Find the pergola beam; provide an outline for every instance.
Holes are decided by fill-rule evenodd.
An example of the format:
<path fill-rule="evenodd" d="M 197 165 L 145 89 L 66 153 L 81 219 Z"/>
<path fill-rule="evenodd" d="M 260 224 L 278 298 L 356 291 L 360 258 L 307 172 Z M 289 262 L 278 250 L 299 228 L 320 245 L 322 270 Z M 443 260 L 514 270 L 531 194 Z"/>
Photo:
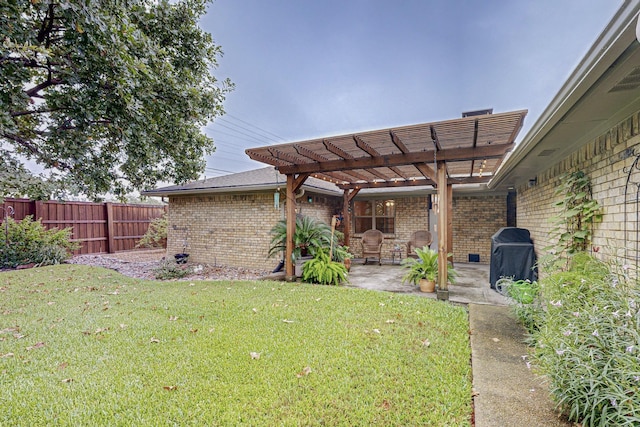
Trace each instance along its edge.
<path fill-rule="evenodd" d="M 477 145 L 479 127 L 479 120 L 476 119 L 474 122 L 474 133 L 472 145 L 474 147 L 478 146 Z M 471 161 L 471 169 L 469 175 L 473 177 L 473 175 L 476 159 L 475 159 Z"/>
<path fill-rule="evenodd" d="M 357 135 L 353 135 L 353 139 L 355 142 L 357 147 L 368 154 L 373 157 L 379 157 L 380 155 L 381 154 L 363 140 Z"/>
<path fill-rule="evenodd" d="M 293 146 L 297 153 L 300 155 L 315 161 L 316 161 L 322 162 L 330 160 L 325 157 L 320 155 L 313 151 L 303 146 L 298 144 L 294 144 Z"/>
<path fill-rule="evenodd" d="M 437 180 L 435 171 L 427 164 L 425 163 L 416 163 L 414 165 L 422 175 L 426 178 L 431 180 L 435 182 Z"/>
<path fill-rule="evenodd" d="M 322 142 L 325 147 L 328 151 L 345 160 L 349 160 L 354 158 L 354 157 L 326 139 L 322 141 Z M 248 153 L 250 157 L 252 155 Z"/>
<path fill-rule="evenodd" d="M 399 180 L 367 182 L 361 183 L 358 182 L 346 184 L 336 184 L 340 189 L 357 188 L 361 189 L 370 188 L 402 187 L 409 186 L 435 186 L 437 181 L 428 179 L 419 179 Z M 492 177 L 488 176 L 478 177 L 480 176 L 475 176 L 473 177 L 460 177 L 462 178 L 450 177 L 447 180 L 446 185 L 459 184 L 479 184 L 488 183 Z"/>
<path fill-rule="evenodd" d="M 411 164 L 432 162 L 434 158 L 434 150 L 420 152 L 384 155 L 373 157 L 356 158 L 341 160 L 332 160 L 325 162 L 304 163 L 295 165 L 278 166 L 278 170 L 283 174 L 302 173 L 317 173 L 356 169 L 369 169 L 379 167 L 401 166 Z M 500 158 L 508 151 L 513 148 L 514 143 L 508 144 L 498 144 L 479 147 L 470 147 L 446 149 L 437 152 L 437 161 L 468 161 L 477 158 Z M 252 159 L 254 154 L 248 150 L 248 154 Z M 284 160 L 284 156 L 273 156 Z"/>
<path fill-rule="evenodd" d="M 398 135 L 391 130 L 389 131 L 393 144 L 403 153 L 408 153 L 409 151 L 408 149 L 402 141 L 398 136 L 396 136 Z"/>

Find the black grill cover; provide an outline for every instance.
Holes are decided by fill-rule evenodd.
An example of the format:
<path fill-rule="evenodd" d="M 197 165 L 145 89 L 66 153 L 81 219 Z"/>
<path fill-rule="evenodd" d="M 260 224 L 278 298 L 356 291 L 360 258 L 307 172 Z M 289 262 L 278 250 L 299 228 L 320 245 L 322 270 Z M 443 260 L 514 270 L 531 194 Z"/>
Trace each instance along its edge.
<path fill-rule="evenodd" d="M 532 281 L 537 280 L 536 259 L 533 242 L 530 237 L 529 231 L 525 229 L 513 227 L 506 227 L 501 229 L 492 236 L 491 241 L 490 284 L 491 288 L 495 289 L 495 285 L 498 280 L 503 277 L 512 277 L 516 280 L 524 280 L 528 279 Z"/>

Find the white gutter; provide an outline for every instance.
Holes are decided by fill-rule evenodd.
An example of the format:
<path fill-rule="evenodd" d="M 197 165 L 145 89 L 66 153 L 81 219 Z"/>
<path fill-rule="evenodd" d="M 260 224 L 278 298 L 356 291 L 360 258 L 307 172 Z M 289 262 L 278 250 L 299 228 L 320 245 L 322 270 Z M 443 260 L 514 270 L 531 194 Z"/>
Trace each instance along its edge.
<path fill-rule="evenodd" d="M 488 185 L 489 188 L 494 188 L 502 183 L 506 177 L 536 146 L 558 123 L 564 116 L 582 97 L 599 78 L 608 70 L 611 65 L 629 46 L 629 42 L 624 39 L 620 42 L 624 35 L 632 34 L 635 40 L 635 31 L 636 21 L 640 8 L 640 0 L 626 0 L 600 35 L 596 41 L 542 114 L 508 158 L 500 167 Z"/>
<path fill-rule="evenodd" d="M 157 190 L 144 191 L 140 194 L 144 196 L 164 197 L 190 195 L 209 194 L 249 192 L 276 190 L 277 188 L 286 189 L 286 183 L 269 183 L 267 184 L 256 184 L 243 186 L 241 185 L 236 186 L 216 187 L 215 188 L 207 187 L 188 189 L 167 190 L 163 191 Z M 338 191 L 334 191 L 323 188 L 303 184 L 301 188 L 319 194 L 342 197 L 342 192 Z"/>

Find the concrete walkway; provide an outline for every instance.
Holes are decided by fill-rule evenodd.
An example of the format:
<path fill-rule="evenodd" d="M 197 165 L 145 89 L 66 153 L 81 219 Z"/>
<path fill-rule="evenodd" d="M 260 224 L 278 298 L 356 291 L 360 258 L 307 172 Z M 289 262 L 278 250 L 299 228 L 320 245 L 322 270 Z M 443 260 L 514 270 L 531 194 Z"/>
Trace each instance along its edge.
<path fill-rule="evenodd" d="M 492 427 L 529 426 L 534 427 L 571 426 L 572 424 L 558 418 L 546 387 L 540 378 L 535 376 L 527 366 L 529 350 L 524 343 L 525 331 L 515 320 L 508 307 L 474 304 L 469 304 L 469 314 L 471 334 L 472 361 L 475 413 L 475 427 Z"/>
<path fill-rule="evenodd" d="M 526 333 L 510 312 L 509 299 L 489 288 L 489 265 L 457 263 L 454 267 L 459 274 L 457 284 L 449 287 L 450 302 L 468 305 L 471 335 L 473 383 L 476 427 L 497 427 L 524 426 L 539 427 L 572 425 L 558 418 L 547 390 L 541 379 L 535 376 L 527 366 L 529 350 L 524 341 Z M 386 265 L 353 265 L 349 277 L 349 286 L 374 290 L 412 294 L 435 299 L 435 293 L 421 293 L 416 286 L 402 283 L 403 268 L 397 265 Z"/>

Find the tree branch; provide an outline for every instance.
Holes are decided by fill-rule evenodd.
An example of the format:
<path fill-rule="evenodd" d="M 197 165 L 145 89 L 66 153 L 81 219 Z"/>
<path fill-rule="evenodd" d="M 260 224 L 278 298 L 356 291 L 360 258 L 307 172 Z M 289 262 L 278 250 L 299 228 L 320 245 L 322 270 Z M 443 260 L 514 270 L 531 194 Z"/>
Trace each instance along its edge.
<path fill-rule="evenodd" d="M 37 95 L 40 91 L 50 86 L 57 85 L 63 83 L 62 79 L 52 78 L 35 86 L 32 88 L 24 92 L 30 97 Z"/>
<path fill-rule="evenodd" d="M 16 143 L 30 152 L 30 153 L 38 158 L 41 158 L 41 153 L 39 149 L 34 144 L 27 140 L 17 135 L 8 133 L 3 133 L 2 137 L 6 138 Z M 58 169 L 70 170 L 73 168 L 68 163 L 56 160 L 57 161 L 48 161 L 49 165 Z"/>
<path fill-rule="evenodd" d="M 54 21 L 54 3 L 50 3 L 46 14 L 43 20 L 39 31 L 37 37 L 38 42 L 42 43 L 46 41 L 53 27 Z M 47 40 L 46 46 L 48 49 L 49 43 Z"/>
<path fill-rule="evenodd" d="M 18 117 L 27 115 L 38 114 L 48 113 L 56 111 L 58 111 L 61 109 L 44 109 L 42 110 L 31 110 L 15 112 L 11 112 L 10 115 L 12 117 Z"/>

